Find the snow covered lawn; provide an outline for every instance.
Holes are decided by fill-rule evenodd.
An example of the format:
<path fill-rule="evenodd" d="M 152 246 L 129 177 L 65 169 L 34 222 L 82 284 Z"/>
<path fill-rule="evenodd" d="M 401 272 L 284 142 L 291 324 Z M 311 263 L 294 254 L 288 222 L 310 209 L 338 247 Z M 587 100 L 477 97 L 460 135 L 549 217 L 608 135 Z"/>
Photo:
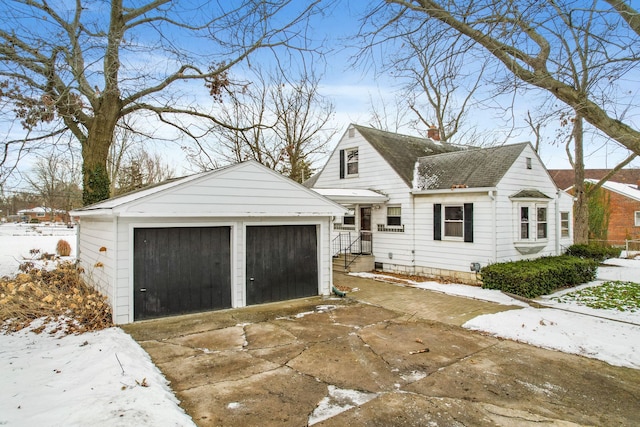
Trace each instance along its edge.
<path fill-rule="evenodd" d="M 19 426 L 183 426 L 195 425 L 179 406 L 163 375 L 153 364 L 145 351 L 128 335 L 116 327 L 100 331 L 57 338 L 45 332 L 38 334 L 24 330 L 13 334 L 0 336 L 0 371 L 2 387 L 0 393 L 0 425 Z"/>

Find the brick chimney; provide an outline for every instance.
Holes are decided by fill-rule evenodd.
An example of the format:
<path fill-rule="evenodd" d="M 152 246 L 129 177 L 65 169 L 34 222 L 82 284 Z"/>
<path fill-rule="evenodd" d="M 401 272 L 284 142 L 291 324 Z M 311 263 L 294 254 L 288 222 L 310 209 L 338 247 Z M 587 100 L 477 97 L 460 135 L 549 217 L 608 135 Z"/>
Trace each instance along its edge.
<path fill-rule="evenodd" d="M 435 125 L 431 125 L 427 131 L 427 137 L 435 141 L 440 141 L 440 134 L 439 130 Z"/>

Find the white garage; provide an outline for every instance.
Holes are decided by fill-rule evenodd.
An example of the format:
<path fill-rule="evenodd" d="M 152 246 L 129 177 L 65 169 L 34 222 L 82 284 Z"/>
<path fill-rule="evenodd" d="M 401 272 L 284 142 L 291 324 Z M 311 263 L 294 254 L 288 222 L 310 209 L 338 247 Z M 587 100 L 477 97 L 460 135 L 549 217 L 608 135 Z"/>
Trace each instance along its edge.
<path fill-rule="evenodd" d="M 84 270 L 85 279 L 108 297 L 113 309 L 114 322 L 120 324 L 157 317 L 237 307 L 330 293 L 332 281 L 330 242 L 332 218 L 345 214 L 343 207 L 254 161 L 250 161 L 207 172 L 174 180 L 76 210 L 71 213 L 79 221 L 78 244 L 78 259 Z"/>

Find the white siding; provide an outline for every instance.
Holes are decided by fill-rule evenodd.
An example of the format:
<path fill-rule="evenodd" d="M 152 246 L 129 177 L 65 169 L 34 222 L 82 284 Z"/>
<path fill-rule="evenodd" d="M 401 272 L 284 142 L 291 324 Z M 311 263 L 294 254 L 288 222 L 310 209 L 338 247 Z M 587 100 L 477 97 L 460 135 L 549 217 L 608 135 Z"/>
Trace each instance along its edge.
<path fill-rule="evenodd" d="M 372 211 L 371 224 L 373 240 L 373 253 L 377 262 L 388 262 L 392 260 L 394 264 L 410 266 L 413 260 L 412 247 L 414 225 L 413 224 L 413 208 L 410 188 L 397 174 L 381 155 L 355 130 L 353 137 L 348 137 L 348 130 L 339 142 L 319 176 L 314 186 L 316 188 L 334 188 L 367 189 L 376 191 L 390 198 L 385 204 L 374 205 Z M 359 155 L 358 175 L 340 179 L 340 150 L 346 150 L 358 147 Z M 402 223 L 405 227 L 403 232 L 377 232 L 377 224 L 386 224 L 386 206 L 400 206 L 402 211 Z M 334 239 L 339 233 L 339 229 L 332 234 Z M 359 222 L 357 222 L 355 231 L 359 233 Z M 355 206 L 357 212 L 360 206 Z M 356 212 L 356 218 L 360 213 Z M 372 206 L 369 204 L 361 206 Z"/>
<path fill-rule="evenodd" d="M 459 279 L 464 279 L 470 274 L 470 264 L 475 261 L 485 265 L 492 261 L 494 240 L 493 203 L 490 196 L 486 193 L 461 193 L 459 194 L 444 194 L 422 195 L 416 196 L 416 266 L 422 268 L 426 267 L 434 270 L 430 274 L 447 276 L 451 275 L 445 270 L 451 270 L 465 273 Z M 474 237 L 473 242 L 466 242 L 458 240 L 449 240 L 443 236 L 441 240 L 434 240 L 434 217 L 433 210 L 434 204 L 451 205 L 461 205 L 465 203 L 473 203 L 473 223 Z"/>
<path fill-rule="evenodd" d="M 498 238 L 496 251 L 497 255 L 497 262 L 502 262 L 523 259 L 528 259 L 559 254 L 557 242 L 557 235 L 556 231 L 559 227 L 557 211 L 557 200 L 563 192 L 559 192 L 545 168 L 531 147 L 527 147 L 505 175 L 498 185 L 497 198 L 497 233 Z M 526 255 L 521 254 L 516 248 L 515 242 L 518 240 L 519 224 L 518 200 L 508 198 L 524 189 L 537 189 L 549 197 L 547 205 L 547 220 L 548 238 L 542 243 L 544 247 L 541 251 Z M 527 170 L 526 163 L 526 157 L 532 158 L 532 168 Z M 566 200 L 562 205 L 566 207 Z"/>
<path fill-rule="evenodd" d="M 186 183 L 115 209 L 123 216 L 187 216 L 191 217 L 232 216 L 250 217 L 261 216 L 280 216 L 339 215 L 343 212 L 340 206 L 289 179 L 256 163 L 251 162 L 237 165 Z"/>
<path fill-rule="evenodd" d="M 345 134 L 315 183 L 315 188 L 347 188 L 376 190 L 388 196 L 390 200 L 372 211 L 372 229 L 375 260 L 383 265 L 383 269 L 403 273 L 447 276 L 466 281 L 475 281 L 475 273 L 471 273 L 471 263 L 478 263 L 482 266 L 497 262 L 536 257 L 561 253 L 563 248 L 571 244 L 571 238 L 559 239 L 559 210 L 571 211 L 570 199 L 558 192 L 548 173 L 531 147 L 526 147 L 495 189 L 486 189 L 476 192 L 470 190 L 445 192 L 412 196 L 408 187 L 369 143 L 356 131 L 352 138 Z M 524 255 L 517 250 L 515 243 L 520 224 L 517 201 L 512 201 L 509 197 L 524 189 L 536 189 L 550 197 L 546 205 L 548 236 L 539 252 Z M 434 240 L 433 207 L 436 202 L 443 205 L 473 203 L 474 209 L 474 242 L 466 242 L 455 240 Z M 405 233 L 376 232 L 376 224 L 385 224 L 387 206 L 402 205 L 402 221 L 405 226 Z M 359 153 L 359 175 L 340 179 L 340 162 L 339 151 L 358 147 Z M 531 169 L 527 168 L 527 158 L 531 158 Z"/>
<path fill-rule="evenodd" d="M 569 237 L 560 237 L 560 250 L 563 254 L 567 248 L 573 244 L 573 196 L 565 191 L 560 191 L 558 205 L 559 203 L 559 212 L 569 212 Z"/>
<path fill-rule="evenodd" d="M 115 251 L 116 247 L 115 238 L 115 228 L 113 219 L 103 219 L 93 218 L 90 220 L 81 219 L 79 227 L 78 248 L 78 260 L 80 265 L 84 270 L 83 276 L 87 283 L 90 284 L 108 298 L 111 305 L 114 306 L 116 297 L 113 286 L 114 280 L 114 274 L 116 267 Z"/>

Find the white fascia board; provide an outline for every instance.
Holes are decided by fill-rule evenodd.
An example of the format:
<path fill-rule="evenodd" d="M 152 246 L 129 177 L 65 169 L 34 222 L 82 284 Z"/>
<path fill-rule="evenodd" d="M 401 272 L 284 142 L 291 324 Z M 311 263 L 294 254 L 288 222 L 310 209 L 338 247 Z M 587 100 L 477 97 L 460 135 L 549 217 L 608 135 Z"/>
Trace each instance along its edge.
<path fill-rule="evenodd" d="M 222 212 L 218 213 L 206 212 L 174 213 L 155 213 L 133 212 L 129 212 L 117 215 L 122 218 L 231 218 L 251 218 L 274 217 L 330 217 L 343 215 L 347 210 L 343 211 L 317 212 L 284 212 L 280 213 L 270 212 Z"/>
<path fill-rule="evenodd" d="M 112 217 L 116 215 L 112 209 L 97 209 L 95 210 L 90 210 L 70 211 L 69 214 L 72 217 L 89 217 L 87 216 L 96 217 L 100 216 L 105 217 Z"/>
<path fill-rule="evenodd" d="M 475 188 L 457 188 L 447 189 L 425 190 L 414 190 L 410 192 L 414 195 L 430 195 L 453 194 L 458 194 L 465 193 L 463 194 L 480 193 L 487 193 L 498 190 L 496 187 L 479 187 Z"/>

